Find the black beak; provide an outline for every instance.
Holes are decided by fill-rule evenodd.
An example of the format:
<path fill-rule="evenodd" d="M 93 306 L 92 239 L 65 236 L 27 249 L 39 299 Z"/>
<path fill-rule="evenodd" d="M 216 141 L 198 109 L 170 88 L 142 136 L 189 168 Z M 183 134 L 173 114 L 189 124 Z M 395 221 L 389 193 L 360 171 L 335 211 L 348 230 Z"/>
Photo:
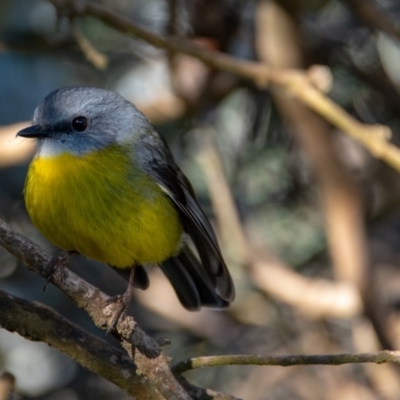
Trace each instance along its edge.
<path fill-rule="evenodd" d="M 17 136 L 28 138 L 45 138 L 51 135 L 52 132 L 46 129 L 39 126 L 40 125 L 35 125 L 26 128 L 22 130 L 17 133 Z"/>

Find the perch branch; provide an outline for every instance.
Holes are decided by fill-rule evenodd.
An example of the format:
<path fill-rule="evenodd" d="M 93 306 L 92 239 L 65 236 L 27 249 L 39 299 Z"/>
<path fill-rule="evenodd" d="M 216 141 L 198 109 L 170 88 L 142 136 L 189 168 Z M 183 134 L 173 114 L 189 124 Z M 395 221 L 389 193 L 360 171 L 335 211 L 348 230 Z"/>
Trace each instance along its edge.
<path fill-rule="evenodd" d="M 136 367 L 137 374 L 143 377 L 148 384 L 148 390 L 154 393 L 154 388 L 164 397 L 170 399 L 190 399 L 189 395 L 176 380 L 170 369 L 169 359 L 160 348 L 155 340 L 145 334 L 130 316 L 126 316 L 117 323 L 116 330 L 113 334 L 120 340 L 122 345 L 128 353 Z M 73 300 L 78 307 L 82 308 L 88 313 L 99 328 L 106 329 L 110 320 L 114 314 L 116 305 L 112 305 L 108 296 L 79 277 L 68 269 L 58 270 L 52 275 L 52 283 Z M 50 256 L 34 243 L 22 235 L 13 231 L 4 221 L 0 220 L 0 244 L 16 257 L 25 263 L 30 270 L 45 277 L 47 273 L 46 267 L 50 261 Z"/>
<path fill-rule="evenodd" d="M 0 325 L 9 331 L 16 332 L 30 340 L 43 342 L 46 337 L 46 343 L 65 354 L 90 370 L 107 379 L 128 392 L 132 396 L 141 396 L 149 389 L 143 378 L 136 376 L 135 366 L 126 354 L 100 339 L 68 321 L 48 307 L 38 303 L 33 303 L 0 291 L 0 308 L 2 312 L 0 316 Z M 153 396 L 159 397 L 154 390 Z"/>

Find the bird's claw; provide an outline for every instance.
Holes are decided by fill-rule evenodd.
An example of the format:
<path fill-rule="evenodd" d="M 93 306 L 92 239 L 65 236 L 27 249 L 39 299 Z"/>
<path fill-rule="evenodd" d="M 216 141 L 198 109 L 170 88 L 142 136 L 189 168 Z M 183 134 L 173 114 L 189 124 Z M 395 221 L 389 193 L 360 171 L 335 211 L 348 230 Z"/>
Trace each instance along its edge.
<path fill-rule="evenodd" d="M 116 309 L 113 316 L 108 328 L 107 329 L 106 334 L 108 334 L 114 330 L 121 317 L 125 312 L 129 304 L 129 302 L 130 298 L 126 298 L 125 293 L 124 294 L 115 296 L 107 300 L 105 305 L 107 306 L 111 304 L 115 304 L 116 305 Z"/>

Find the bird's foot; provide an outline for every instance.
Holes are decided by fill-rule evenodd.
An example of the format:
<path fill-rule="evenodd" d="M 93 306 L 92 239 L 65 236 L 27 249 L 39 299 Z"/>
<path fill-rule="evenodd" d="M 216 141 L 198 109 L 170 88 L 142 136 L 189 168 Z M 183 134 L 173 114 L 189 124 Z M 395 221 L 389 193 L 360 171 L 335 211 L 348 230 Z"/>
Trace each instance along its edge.
<path fill-rule="evenodd" d="M 75 251 L 64 251 L 59 254 L 58 255 L 53 257 L 47 267 L 47 271 L 45 276 L 46 278 L 46 282 L 44 286 L 43 291 L 45 291 L 52 278 L 54 274 L 57 270 L 60 270 L 61 274 L 61 280 L 63 280 L 63 272 L 66 266 L 69 259 L 70 255 L 77 254 L 79 254 Z"/>
<path fill-rule="evenodd" d="M 116 309 L 111 322 L 107 330 L 107 334 L 114 330 L 121 317 L 125 312 L 129 305 L 130 301 L 132 297 L 135 277 L 136 264 L 133 264 L 131 268 L 130 273 L 128 285 L 126 291 L 121 295 L 113 297 L 107 302 L 107 305 L 114 303 L 115 305 L 117 302 Z"/>
<path fill-rule="evenodd" d="M 114 314 L 113 314 L 111 322 L 106 332 L 108 334 L 114 330 L 122 315 L 123 316 L 129 305 L 131 297 L 131 292 L 127 290 L 121 295 L 119 295 L 112 297 L 107 301 L 106 302 L 106 306 L 112 305 L 110 304 L 116 305 L 116 308 Z"/>

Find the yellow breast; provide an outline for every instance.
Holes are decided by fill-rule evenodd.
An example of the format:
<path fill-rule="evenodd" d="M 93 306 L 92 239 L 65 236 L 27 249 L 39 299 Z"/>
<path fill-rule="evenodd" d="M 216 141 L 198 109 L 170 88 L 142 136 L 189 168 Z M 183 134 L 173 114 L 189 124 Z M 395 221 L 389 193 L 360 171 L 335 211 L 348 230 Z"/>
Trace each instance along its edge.
<path fill-rule="evenodd" d="M 134 168 L 131 158 L 118 146 L 114 145 L 104 149 L 80 156 L 64 153 L 55 157 L 35 158 L 29 168 L 25 189 L 25 199 L 27 210 L 34 225 L 55 245 L 65 250 L 74 250 L 93 259 L 119 267 L 129 267 L 135 262 L 142 263 L 157 263 L 163 261 L 177 252 L 181 240 L 182 228 L 179 217 L 172 203 L 160 188 L 145 173 Z"/>

